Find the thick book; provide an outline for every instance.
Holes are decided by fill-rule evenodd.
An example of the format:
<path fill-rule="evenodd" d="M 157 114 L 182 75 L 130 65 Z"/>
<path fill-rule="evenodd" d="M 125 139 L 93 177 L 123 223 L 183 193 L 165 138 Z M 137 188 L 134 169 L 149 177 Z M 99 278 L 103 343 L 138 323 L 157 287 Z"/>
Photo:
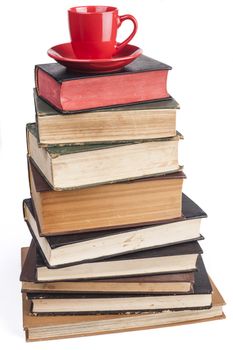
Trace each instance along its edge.
<path fill-rule="evenodd" d="M 23 319 L 23 326 L 25 333 L 26 341 L 33 341 L 59 339 L 82 336 L 121 332 L 171 326 L 224 319 L 223 307 L 226 303 L 211 279 L 212 290 L 212 306 L 208 309 L 195 310 L 167 311 L 167 310 L 158 312 L 142 313 L 136 315 L 132 314 L 84 315 L 44 315 L 35 317 L 31 312 L 31 303 L 26 297 L 26 293 L 22 293 Z M 21 264 L 24 265 L 26 256 L 25 251 L 21 256 Z M 53 284 L 46 283 L 42 286 L 48 286 Z M 22 288 L 25 285 L 23 281 Z M 41 285 L 37 283 L 36 285 Z"/>
<path fill-rule="evenodd" d="M 100 294 L 113 293 L 156 294 L 175 293 L 179 294 L 184 293 L 193 293 L 194 276 L 194 272 L 190 272 L 166 274 L 154 275 L 139 276 L 115 278 L 108 278 L 95 280 L 81 281 L 44 282 L 37 282 L 36 277 L 36 271 L 37 249 L 33 240 L 29 248 L 21 248 L 21 254 L 22 260 L 26 262 L 23 265 L 21 274 L 22 286 L 21 292 L 26 293 L 102 293 Z"/>
<path fill-rule="evenodd" d="M 59 293 L 27 293 L 27 297 L 32 301 L 32 312 L 38 314 L 46 314 L 50 313 L 55 314 L 79 314 L 118 313 L 127 312 L 152 311 L 177 309 L 192 309 L 210 307 L 212 303 L 212 288 L 201 256 L 199 256 L 197 262 L 197 270 L 195 273 L 194 294 L 190 294 L 176 295 L 177 294 L 159 295 L 155 295 L 113 294 L 99 295 L 101 294 Z"/>
<path fill-rule="evenodd" d="M 151 140 L 161 138 L 174 137 L 176 134 L 176 111 L 179 107 L 178 103 L 172 98 L 167 100 L 155 101 L 122 106 L 108 107 L 93 111 L 73 113 L 69 115 L 65 115 L 54 108 L 38 96 L 36 90 L 34 90 L 34 96 L 36 116 L 36 120 L 38 128 L 38 142 L 41 147 L 58 144 L 62 144 L 105 143 L 111 143 L 133 141 Z"/>
<path fill-rule="evenodd" d="M 202 250 L 198 242 L 188 242 L 166 247 L 157 248 L 118 256 L 95 262 L 77 264 L 60 268 L 48 268 L 42 259 L 39 249 L 37 252 L 34 273 L 36 275 L 35 279 L 40 282 L 80 280 L 84 280 L 108 278 L 119 277 L 138 276 L 185 272 L 196 270 L 196 263 L 199 255 L 202 254 Z M 27 266 L 30 262 L 30 257 L 29 255 L 27 264 L 24 265 L 27 270 Z M 20 278 L 22 279 L 25 274 L 23 271 Z"/>
<path fill-rule="evenodd" d="M 65 112 L 84 110 L 106 106 L 130 104 L 132 103 L 169 98 L 167 90 L 167 75 L 171 67 L 165 64 L 143 55 L 119 72 L 101 74 L 85 74 L 69 71 L 63 66 L 57 63 L 43 64 L 35 66 L 35 81 L 38 95 L 47 101 L 60 111 Z"/>
<path fill-rule="evenodd" d="M 129 227 L 156 223 L 181 217 L 182 197 L 182 186 L 185 175 L 180 171 L 176 173 L 125 182 L 111 184 L 101 185 L 93 187 L 62 191 L 54 191 L 45 180 L 33 164 L 29 159 L 29 179 L 32 199 L 41 234 L 44 236 L 62 235 L 74 232 L 83 232 L 105 230 L 122 227 Z"/>
<path fill-rule="evenodd" d="M 42 148 L 38 145 L 37 127 L 35 123 L 27 124 L 27 143 L 28 153 L 51 186 L 55 190 L 63 190 L 73 188 L 77 188 L 134 179 L 179 171 L 180 167 L 178 161 L 178 145 L 181 135 L 179 134 L 172 138 L 153 140 L 155 141 L 121 143 L 108 145 L 104 144 L 94 145 L 72 145 L 60 146 L 60 145 Z"/>
<path fill-rule="evenodd" d="M 182 199 L 182 216 L 177 220 L 168 223 L 145 226 L 126 229 L 117 229 L 104 232 L 91 232 L 84 235 L 80 233 L 68 235 L 45 237 L 41 237 L 40 227 L 33 209 L 32 199 L 25 199 L 23 203 L 24 218 L 33 237 L 48 267 L 60 267 L 71 264 L 82 262 L 88 262 L 96 260 L 100 260 L 104 258 L 136 251 L 176 244 L 189 241 L 202 239 L 203 237 L 200 233 L 200 229 L 201 219 L 207 216 L 205 212 L 195 203 L 190 198 L 183 194 Z"/>

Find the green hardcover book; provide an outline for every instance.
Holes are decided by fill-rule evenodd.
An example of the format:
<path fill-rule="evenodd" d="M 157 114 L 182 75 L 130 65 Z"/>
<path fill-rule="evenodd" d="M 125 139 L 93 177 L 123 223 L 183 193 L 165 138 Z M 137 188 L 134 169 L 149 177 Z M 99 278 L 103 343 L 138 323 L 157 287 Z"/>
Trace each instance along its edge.
<path fill-rule="evenodd" d="M 81 112 L 76 112 L 69 115 L 59 112 L 39 97 L 35 89 L 34 96 L 36 115 L 38 130 L 38 137 L 40 146 L 44 147 L 48 145 L 61 144 L 104 143 L 112 143 L 129 141 L 150 140 L 160 138 L 174 137 L 176 134 L 176 111 L 179 107 L 178 103 L 172 98 L 161 101 L 154 101 L 136 104 L 98 109 Z"/>
<path fill-rule="evenodd" d="M 179 171 L 180 167 L 178 161 L 178 145 L 181 135 L 179 134 L 172 138 L 158 139 L 153 141 L 120 143 L 108 145 L 104 144 L 80 145 L 69 145 L 40 148 L 38 142 L 38 134 L 36 124 L 32 123 L 27 125 L 27 137 L 28 153 L 36 165 L 54 190 L 63 190 L 73 188 L 85 187 L 102 184 L 112 183 L 170 173 Z"/>

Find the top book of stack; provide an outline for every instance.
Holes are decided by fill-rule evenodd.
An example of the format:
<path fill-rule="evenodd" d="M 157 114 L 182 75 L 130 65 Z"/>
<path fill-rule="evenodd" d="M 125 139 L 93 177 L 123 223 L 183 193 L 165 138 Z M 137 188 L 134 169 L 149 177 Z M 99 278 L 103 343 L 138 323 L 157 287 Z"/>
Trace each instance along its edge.
<path fill-rule="evenodd" d="M 169 98 L 166 85 L 168 72 L 172 67 L 143 55 L 121 71 L 113 73 L 107 73 L 103 75 L 95 75 L 74 73 L 57 63 L 37 65 L 35 70 L 36 86 L 39 95 L 60 111 L 64 113 L 116 105 L 122 105 L 147 101 L 158 99 L 164 99 Z"/>

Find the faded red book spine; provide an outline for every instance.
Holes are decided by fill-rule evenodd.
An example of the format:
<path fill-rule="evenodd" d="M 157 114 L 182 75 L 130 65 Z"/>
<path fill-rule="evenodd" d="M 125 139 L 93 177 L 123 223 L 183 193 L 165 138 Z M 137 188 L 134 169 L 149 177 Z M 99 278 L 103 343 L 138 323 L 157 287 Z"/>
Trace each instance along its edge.
<path fill-rule="evenodd" d="M 164 70 L 150 71 L 132 74 L 124 74 L 96 77 L 89 77 L 84 79 L 68 80 L 61 82 L 57 81 L 51 76 L 39 68 L 36 71 L 36 82 L 38 95 L 44 99 L 56 108 L 62 111 L 73 111 L 90 109 L 94 108 L 103 107 L 141 102 L 159 99 L 164 99 L 169 97 L 167 90 L 167 80 L 168 70 Z"/>

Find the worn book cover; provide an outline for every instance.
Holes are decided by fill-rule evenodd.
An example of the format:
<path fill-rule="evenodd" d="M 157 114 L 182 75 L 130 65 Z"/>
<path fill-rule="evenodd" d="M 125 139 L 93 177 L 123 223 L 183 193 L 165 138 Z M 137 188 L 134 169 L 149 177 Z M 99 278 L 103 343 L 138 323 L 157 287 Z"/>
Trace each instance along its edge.
<path fill-rule="evenodd" d="M 179 107 L 178 103 L 173 98 L 165 100 L 156 100 L 149 102 L 145 102 L 128 105 L 102 108 L 83 112 L 84 111 L 73 112 L 69 115 L 59 112 L 49 104 L 39 97 L 34 88 L 34 97 L 36 117 L 36 121 L 38 129 L 38 142 L 41 147 L 58 144 L 62 145 L 67 144 L 84 144 L 121 143 L 131 141 L 139 141 L 152 140 L 160 138 L 174 137 L 176 134 L 176 112 Z"/>
<path fill-rule="evenodd" d="M 169 138 L 164 138 L 140 142 L 132 141 L 130 142 L 106 144 L 98 144 L 68 145 L 59 145 L 41 148 L 38 143 L 38 135 L 36 123 L 31 123 L 27 125 L 27 140 L 28 154 L 43 175 L 53 188 L 55 190 L 64 190 L 72 188 L 77 188 L 93 186 L 102 184 L 119 182 L 168 173 L 176 172 L 181 169 L 178 159 L 178 153 L 179 141 L 183 138 L 178 132 L 175 137 Z"/>
<path fill-rule="evenodd" d="M 86 110 L 94 108 L 116 105 L 121 105 L 146 101 L 157 99 L 164 99 L 170 97 L 166 87 L 168 71 L 172 68 L 165 64 L 143 55 L 136 60 L 128 65 L 121 71 L 99 75 L 91 74 L 85 74 L 69 71 L 64 67 L 58 63 L 40 64 L 35 67 L 35 81 L 38 95 L 50 103 L 57 109 L 63 112 L 67 112 L 81 110 Z M 86 98 L 83 98 L 84 93 Z"/>

